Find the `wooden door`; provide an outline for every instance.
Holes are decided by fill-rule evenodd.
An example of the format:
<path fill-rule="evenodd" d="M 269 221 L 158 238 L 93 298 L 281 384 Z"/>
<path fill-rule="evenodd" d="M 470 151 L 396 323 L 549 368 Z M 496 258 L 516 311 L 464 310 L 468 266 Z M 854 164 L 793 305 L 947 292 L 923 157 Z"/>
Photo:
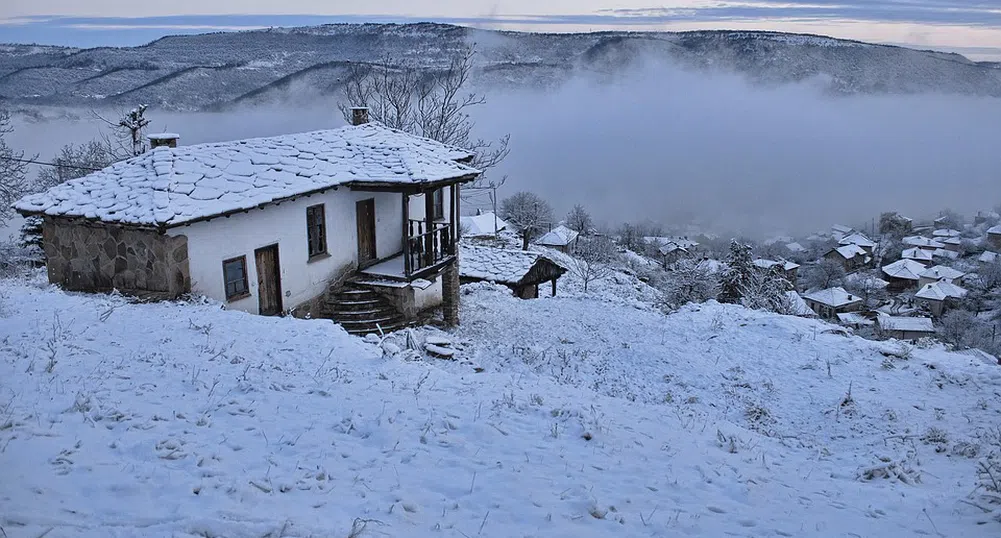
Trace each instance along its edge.
<path fill-rule="evenodd" d="M 283 310 L 278 244 L 255 250 L 256 265 L 258 285 L 259 311 L 261 315 L 271 316 L 281 314 Z"/>
<path fill-rule="evenodd" d="M 357 237 L 358 241 L 358 263 L 359 267 L 364 267 L 370 265 L 377 259 L 376 248 L 376 229 L 375 208 L 374 199 L 367 199 L 356 202 Z"/>

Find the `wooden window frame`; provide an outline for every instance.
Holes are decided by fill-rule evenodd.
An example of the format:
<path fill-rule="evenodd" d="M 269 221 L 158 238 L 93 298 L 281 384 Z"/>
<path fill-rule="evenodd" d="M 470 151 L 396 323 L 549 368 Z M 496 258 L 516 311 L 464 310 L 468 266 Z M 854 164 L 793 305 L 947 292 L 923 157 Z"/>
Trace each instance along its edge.
<path fill-rule="evenodd" d="M 433 209 L 432 220 L 438 221 L 439 220 L 444 220 L 445 216 L 444 205 L 445 198 L 444 197 L 444 187 L 441 187 L 431 192 L 430 196 L 432 197 L 432 205 Z"/>
<path fill-rule="evenodd" d="M 323 258 L 328 256 L 327 235 L 326 231 L 325 204 L 322 203 L 306 207 L 307 246 L 308 260 L 313 260 Z M 319 233 L 320 235 L 318 242 L 321 243 L 318 250 L 314 251 L 314 233 Z M 318 210 L 320 221 L 319 226 L 315 221 L 315 215 Z"/>
<path fill-rule="evenodd" d="M 223 260 L 222 265 L 224 284 L 224 291 L 227 301 L 231 302 L 250 297 L 250 292 L 249 281 L 247 271 L 247 261 L 245 255 L 239 256 Z M 238 293 L 230 294 L 230 281 L 228 280 L 226 268 L 229 263 L 242 262 L 242 279 L 244 291 Z"/>

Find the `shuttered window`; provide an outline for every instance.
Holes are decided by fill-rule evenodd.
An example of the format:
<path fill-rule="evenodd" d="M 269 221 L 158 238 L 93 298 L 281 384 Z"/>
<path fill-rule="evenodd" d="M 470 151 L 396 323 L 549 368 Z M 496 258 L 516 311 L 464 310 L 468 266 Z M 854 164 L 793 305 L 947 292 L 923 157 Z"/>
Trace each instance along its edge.
<path fill-rule="evenodd" d="M 309 258 L 326 254 L 327 252 L 325 219 L 324 204 L 307 207 L 306 214 L 308 246 Z"/>
<path fill-rule="evenodd" d="M 443 189 L 439 188 L 433 192 L 433 213 L 432 218 L 436 220 L 444 218 L 444 202 Z"/>
<path fill-rule="evenodd" d="M 239 257 L 230 259 L 223 261 L 223 268 L 226 296 L 228 300 L 233 300 L 245 297 L 249 294 L 245 255 Z"/>

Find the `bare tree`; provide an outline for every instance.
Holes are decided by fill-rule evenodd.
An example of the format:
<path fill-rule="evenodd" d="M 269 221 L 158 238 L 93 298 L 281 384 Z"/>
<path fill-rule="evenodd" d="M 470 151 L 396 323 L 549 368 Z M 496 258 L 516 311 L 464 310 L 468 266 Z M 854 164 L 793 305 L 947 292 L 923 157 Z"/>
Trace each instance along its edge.
<path fill-rule="evenodd" d="M 393 128 L 465 149 L 475 154 L 471 165 L 481 170 L 486 170 L 498 164 L 508 155 L 509 134 L 494 142 L 472 137 L 472 131 L 475 125 L 470 116 L 471 109 L 486 102 L 484 95 L 466 90 L 472 71 L 475 52 L 472 48 L 466 48 L 455 53 L 443 69 L 423 69 L 411 64 L 401 64 L 387 60 L 379 64 L 358 64 L 353 67 L 343 90 L 344 101 L 339 105 L 346 120 L 350 120 L 350 108 L 357 106 L 369 107 L 371 118 Z M 492 188 L 500 185 L 488 185 L 483 175 L 478 181 L 466 189 Z"/>
<path fill-rule="evenodd" d="M 26 175 L 28 164 L 23 151 L 15 151 L 9 147 L 4 139 L 5 135 L 13 132 L 10 114 L 7 110 L 0 109 L 0 224 L 4 224 L 11 215 L 10 206 L 27 190 Z"/>
<path fill-rule="evenodd" d="M 145 116 L 148 105 L 142 105 L 121 114 L 118 120 L 110 120 L 93 111 L 94 116 L 102 121 L 112 128 L 112 135 L 102 135 L 104 142 L 110 153 L 116 156 L 116 160 L 134 157 L 145 153 L 148 149 L 145 133 L 150 121 Z"/>
<path fill-rule="evenodd" d="M 583 235 L 588 235 L 593 227 L 593 222 L 591 216 L 581 204 L 575 204 L 566 217 L 566 224 L 569 228 L 578 232 Z"/>
<path fill-rule="evenodd" d="M 875 307 L 887 299 L 886 283 L 873 274 L 858 272 L 851 277 L 842 279 L 845 290 L 861 298 L 867 307 Z"/>
<path fill-rule="evenodd" d="M 612 274 L 613 270 L 611 263 L 615 260 L 616 253 L 612 241 L 605 237 L 599 236 L 580 237 L 570 263 L 570 271 L 583 281 L 584 293 L 588 292 L 589 284 L 607 277 Z"/>
<path fill-rule="evenodd" d="M 72 179 L 78 178 L 98 170 L 105 168 L 118 160 L 108 145 L 98 141 L 92 141 L 78 146 L 71 144 L 65 146 L 61 149 L 60 154 L 51 160 L 52 166 L 43 167 L 39 173 L 34 187 L 38 190 L 44 190 Z"/>
<path fill-rule="evenodd" d="M 501 206 L 501 217 L 517 228 L 523 241 L 523 249 L 527 251 L 529 242 L 550 226 L 553 221 L 553 212 L 551 206 L 536 194 L 525 191 L 521 191 L 504 200 Z"/>
<path fill-rule="evenodd" d="M 825 258 L 814 265 L 805 267 L 804 266 L 800 280 L 806 289 L 827 289 L 841 284 L 846 275 L 843 265 L 836 261 Z"/>

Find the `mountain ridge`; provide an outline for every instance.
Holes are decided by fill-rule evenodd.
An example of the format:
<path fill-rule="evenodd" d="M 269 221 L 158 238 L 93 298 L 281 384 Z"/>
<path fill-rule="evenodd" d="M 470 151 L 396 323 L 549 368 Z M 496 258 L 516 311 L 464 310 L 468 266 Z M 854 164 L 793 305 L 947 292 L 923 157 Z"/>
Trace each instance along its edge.
<path fill-rule="evenodd" d="M 355 64 L 406 63 L 429 69 L 441 68 L 453 52 L 472 45 L 477 49 L 472 80 L 481 90 L 559 86 L 581 73 L 596 73 L 613 78 L 644 59 L 663 61 L 692 71 L 736 73 L 757 84 L 771 85 L 818 81 L 822 89 L 837 94 L 902 94 L 933 93 L 1001 97 L 1001 63 L 975 62 L 961 55 L 810 34 L 736 30 L 701 30 L 682 32 L 609 31 L 565 33 L 535 33 L 488 30 L 437 23 L 389 24 L 329 24 L 329 25 L 168 36 L 134 47 L 74 48 L 27 44 L 0 44 L 0 103 L 23 106 L 128 106 L 138 100 L 170 110 L 219 110 L 250 102 L 282 101 L 336 96 Z"/>

